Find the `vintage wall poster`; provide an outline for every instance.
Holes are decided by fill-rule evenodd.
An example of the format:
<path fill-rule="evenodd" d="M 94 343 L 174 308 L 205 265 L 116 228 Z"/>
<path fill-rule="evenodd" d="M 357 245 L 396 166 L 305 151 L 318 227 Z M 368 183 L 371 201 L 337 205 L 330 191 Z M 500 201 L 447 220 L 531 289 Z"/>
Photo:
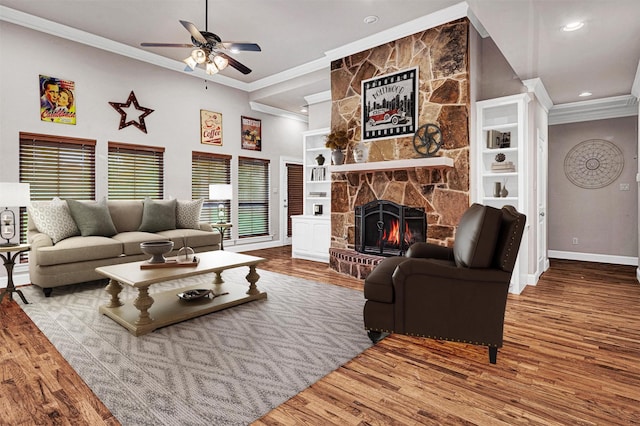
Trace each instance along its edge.
<path fill-rule="evenodd" d="M 245 149 L 257 151 L 261 151 L 261 120 L 244 116 L 241 116 L 241 123 L 242 149 Z"/>
<path fill-rule="evenodd" d="M 40 116 L 42 121 L 74 125 L 76 124 L 75 82 L 71 81 L 43 75 L 39 75 L 40 99 Z"/>
<path fill-rule="evenodd" d="M 201 134 L 201 143 L 218 146 L 222 146 L 222 115 L 221 113 L 204 110 L 200 110 Z"/>
<path fill-rule="evenodd" d="M 362 81 L 362 136 L 363 140 L 385 139 L 414 133 L 417 128 L 418 106 L 417 97 L 418 67 L 404 70 L 399 72 L 376 77 Z"/>

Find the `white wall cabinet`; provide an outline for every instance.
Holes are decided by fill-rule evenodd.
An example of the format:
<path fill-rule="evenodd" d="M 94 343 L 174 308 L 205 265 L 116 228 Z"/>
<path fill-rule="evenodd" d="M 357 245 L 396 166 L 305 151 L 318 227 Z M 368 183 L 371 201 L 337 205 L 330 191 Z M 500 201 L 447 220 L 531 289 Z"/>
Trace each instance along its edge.
<path fill-rule="evenodd" d="M 476 102 L 477 119 L 474 163 L 472 178 L 474 182 L 474 192 L 473 201 L 498 208 L 507 205 L 513 205 L 518 211 L 527 215 L 527 221 L 533 220 L 527 202 L 532 195 L 533 185 L 529 168 L 531 151 L 531 141 L 529 141 L 529 102 L 533 98 L 527 93 Z M 519 294 L 527 284 L 528 268 L 528 236 L 529 228 L 527 224 L 512 278 L 510 292 Z"/>
<path fill-rule="evenodd" d="M 331 202 L 331 174 L 329 167 L 331 163 L 330 150 L 325 147 L 325 136 L 330 132 L 329 128 L 303 132 L 303 146 L 304 182 L 303 188 L 304 198 L 303 215 L 292 216 L 292 257 L 325 262 L 329 261 Z"/>

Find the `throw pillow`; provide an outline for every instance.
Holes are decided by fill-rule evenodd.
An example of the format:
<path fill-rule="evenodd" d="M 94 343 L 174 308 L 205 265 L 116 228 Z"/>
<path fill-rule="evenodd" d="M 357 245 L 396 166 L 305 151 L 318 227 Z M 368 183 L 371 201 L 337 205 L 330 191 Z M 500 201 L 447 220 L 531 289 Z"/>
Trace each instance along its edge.
<path fill-rule="evenodd" d="M 114 225 L 108 209 L 107 201 L 106 197 L 97 202 L 84 202 L 68 199 L 67 202 L 72 216 L 79 229 L 82 236 L 102 236 L 109 237 L 115 235 L 117 231 Z"/>
<path fill-rule="evenodd" d="M 176 227 L 183 229 L 199 229 L 200 217 L 204 199 L 192 200 L 183 201 L 179 200 L 177 201 L 176 218 Z"/>
<path fill-rule="evenodd" d="M 142 222 L 138 230 L 146 232 L 158 232 L 166 230 L 176 229 L 176 200 L 154 200 L 147 197 L 144 202 Z"/>
<path fill-rule="evenodd" d="M 491 266 L 494 256 L 494 252 L 497 239 L 500 232 L 502 216 L 500 209 L 475 203 L 462 215 L 456 233 L 453 250 L 456 265 L 469 268 L 487 268 Z"/>
<path fill-rule="evenodd" d="M 56 197 L 50 202 L 33 202 L 27 209 L 28 215 L 33 221 L 39 232 L 46 234 L 51 238 L 54 244 L 62 240 L 72 236 L 80 235 L 80 232 L 69 210 L 67 203 Z"/>

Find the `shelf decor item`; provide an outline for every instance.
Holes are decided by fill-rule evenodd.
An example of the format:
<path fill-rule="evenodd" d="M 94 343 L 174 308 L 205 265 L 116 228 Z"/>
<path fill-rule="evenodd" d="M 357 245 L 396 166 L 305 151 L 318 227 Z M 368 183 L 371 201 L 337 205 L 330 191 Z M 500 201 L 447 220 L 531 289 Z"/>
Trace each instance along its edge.
<path fill-rule="evenodd" d="M 348 135 L 346 130 L 334 129 L 325 138 L 325 146 L 332 150 L 331 156 L 334 165 L 339 165 L 343 164 L 344 160 L 344 154 L 343 150 L 348 146 L 349 140 Z"/>
<path fill-rule="evenodd" d="M 321 154 L 319 154 L 315 159 L 318 165 L 320 166 L 324 165 L 325 159 L 325 157 Z"/>
<path fill-rule="evenodd" d="M 361 163 L 366 162 L 366 161 L 368 157 L 369 148 L 365 143 L 361 142 L 358 142 L 353 148 L 353 153 L 354 161 L 357 163 Z"/>
<path fill-rule="evenodd" d="M 494 185 L 494 189 L 493 196 L 497 198 L 501 197 L 501 183 L 499 182 L 495 182 Z"/>
<path fill-rule="evenodd" d="M 502 188 L 500 192 L 500 196 L 503 198 L 505 198 L 508 196 L 509 192 L 506 187 L 506 183 L 507 181 L 505 180 L 502 186 Z"/>

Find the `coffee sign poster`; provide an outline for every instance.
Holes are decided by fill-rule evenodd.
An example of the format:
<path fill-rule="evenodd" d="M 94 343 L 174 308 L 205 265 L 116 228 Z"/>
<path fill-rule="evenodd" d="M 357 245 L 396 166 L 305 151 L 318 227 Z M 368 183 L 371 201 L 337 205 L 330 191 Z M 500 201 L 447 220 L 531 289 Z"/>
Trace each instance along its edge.
<path fill-rule="evenodd" d="M 204 110 L 200 110 L 201 126 L 201 143 L 218 146 L 222 146 L 222 115 L 221 113 Z"/>

